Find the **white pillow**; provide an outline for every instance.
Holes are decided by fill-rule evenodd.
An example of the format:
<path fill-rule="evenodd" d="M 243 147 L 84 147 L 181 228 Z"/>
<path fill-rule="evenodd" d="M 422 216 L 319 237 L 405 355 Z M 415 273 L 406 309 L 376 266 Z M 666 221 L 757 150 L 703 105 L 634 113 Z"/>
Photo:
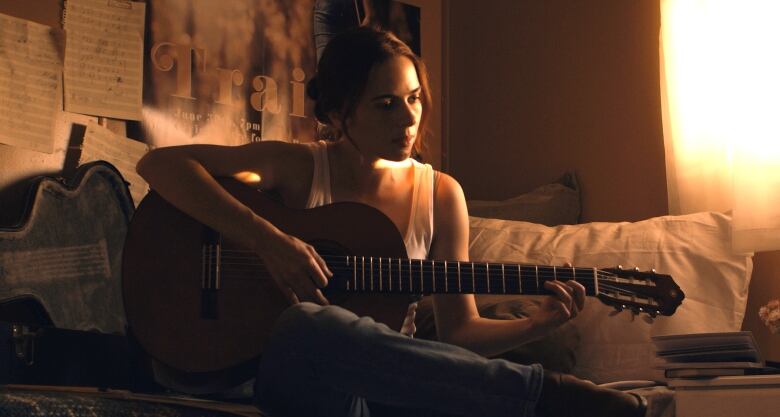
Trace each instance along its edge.
<path fill-rule="evenodd" d="M 660 379 L 660 372 L 654 369 L 654 353 L 650 337 L 657 335 L 704 332 L 737 331 L 741 329 L 752 268 L 752 254 L 736 254 L 731 252 L 731 218 L 721 213 L 703 212 L 687 215 L 658 217 L 634 223 L 610 223 L 602 222 L 551 227 L 525 222 L 471 217 L 470 255 L 472 260 L 496 261 L 556 265 L 568 262 L 575 266 L 604 268 L 620 265 L 629 268 L 638 267 L 642 270 L 656 269 L 658 273 L 669 274 L 685 293 L 685 299 L 673 316 L 656 318 L 652 324 L 640 317 L 633 318 L 627 311 L 610 317 L 615 310 L 590 297 L 585 308 L 572 323 L 580 330 L 581 340 L 572 374 L 600 383 L 621 380 Z"/>
<path fill-rule="evenodd" d="M 501 201 L 467 200 L 468 212 L 473 216 L 510 220 L 527 221 L 551 226 L 563 224 L 578 224 L 581 208 L 579 190 L 560 183 L 551 183 L 539 187 L 529 192 Z"/>

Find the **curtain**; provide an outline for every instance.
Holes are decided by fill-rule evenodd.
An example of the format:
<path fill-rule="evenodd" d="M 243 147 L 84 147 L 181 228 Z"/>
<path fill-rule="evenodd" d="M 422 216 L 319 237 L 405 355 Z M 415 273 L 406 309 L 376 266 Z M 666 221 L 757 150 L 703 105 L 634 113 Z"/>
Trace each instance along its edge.
<path fill-rule="evenodd" d="M 732 244 L 734 251 L 747 252 L 780 249 L 780 24 L 780 2 L 773 0 L 661 0 L 662 27 L 660 39 L 662 102 L 670 214 L 682 214 L 700 211 L 731 211 L 733 216 Z"/>

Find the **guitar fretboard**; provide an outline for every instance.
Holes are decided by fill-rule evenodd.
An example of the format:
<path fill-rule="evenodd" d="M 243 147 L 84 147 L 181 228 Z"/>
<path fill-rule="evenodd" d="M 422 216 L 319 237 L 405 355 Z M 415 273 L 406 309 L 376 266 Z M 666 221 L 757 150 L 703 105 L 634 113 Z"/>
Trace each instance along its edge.
<path fill-rule="evenodd" d="M 464 293 L 487 294 L 543 294 L 548 292 L 544 287 L 544 281 L 557 280 L 563 281 L 574 280 L 585 286 L 587 295 L 598 295 L 598 280 L 603 272 L 595 268 L 587 268 L 482 262 L 467 262 L 352 256 L 326 258 L 327 263 L 336 276 L 344 291 L 354 292 L 406 293 L 417 294 Z"/>
<path fill-rule="evenodd" d="M 500 263 L 492 262 L 470 262 L 355 256 L 332 256 L 324 255 L 323 258 L 334 275 L 330 280 L 329 286 L 334 285 L 338 290 L 355 293 L 438 294 L 444 293 L 460 294 L 513 294 L 536 295 L 550 293 L 544 286 L 545 281 L 556 280 L 563 281 L 574 280 L 583 285 L 587 295 L 595 296 L 600 293 L 599 282 L 613 282 L 625 281 L 611 273 L 595 268 Z M 203 288 L 219 289 L 222 277 L 235 277 L 236 273 L 265 273 L 261 263 L 251 252 L 239 251 L 222 252 L 219 245 L 203 245 L 202 274 Z"/>

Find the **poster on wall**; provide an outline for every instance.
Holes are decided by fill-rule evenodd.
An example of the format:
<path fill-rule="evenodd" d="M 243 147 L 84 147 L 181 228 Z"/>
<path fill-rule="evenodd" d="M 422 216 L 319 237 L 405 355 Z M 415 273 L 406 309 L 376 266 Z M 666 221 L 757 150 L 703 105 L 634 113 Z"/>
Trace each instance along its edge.
<path fill-rule="evenodd" d="M 196 143 L 235 145 L 264 140 L 280 140 L 292 142 L 308 142 L 316 139 L 317 123 L 313 114 L 313 102 L 305 97 L 305 85 L 315 74 L 317 54 L 332 33 L 360 24 L 372 24 L 392 30 L 420 53 L 420 9 L 394 0 L 224 0 L 156 0 L 147 3 L 143 117 L 141 133 L 147 143 L 154 147 Z"/>
<path fill-rule="evenodd" d="M 157 147 L 188 143 L 209 143 L 233 145 L 262 140 L 309 141 L 313 139 L 316 124 L 308 101 L 304 98 L 305 82 L 313 75 L 315 66 L 312 44 L 312 9 L 314 0 L 272 0 L 260 2 L 249 0 L 159 0 L 149 3 L 147 31 L 145 44 L 146 64 L 145 68 L 143 126 L 147 142 Z"/>

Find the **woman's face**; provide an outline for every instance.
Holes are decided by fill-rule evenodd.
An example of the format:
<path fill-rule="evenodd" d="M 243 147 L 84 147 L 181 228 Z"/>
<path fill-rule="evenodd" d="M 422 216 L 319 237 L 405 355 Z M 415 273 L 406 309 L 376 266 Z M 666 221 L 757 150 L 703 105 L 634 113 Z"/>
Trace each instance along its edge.
<path fill-rule="evenodd" d="M 370 158 L 379 158 L 395 161 L 401 161 L 410 157 L 417 135 L 422 113 L 421 88 L 416 69 L 412 61 L 405 56 L 397 56 L 374 66 L 369 74 L 365 89 L 356 106 L 352 116 L 347 119 L 347 132 L 364 156 Z"/>

